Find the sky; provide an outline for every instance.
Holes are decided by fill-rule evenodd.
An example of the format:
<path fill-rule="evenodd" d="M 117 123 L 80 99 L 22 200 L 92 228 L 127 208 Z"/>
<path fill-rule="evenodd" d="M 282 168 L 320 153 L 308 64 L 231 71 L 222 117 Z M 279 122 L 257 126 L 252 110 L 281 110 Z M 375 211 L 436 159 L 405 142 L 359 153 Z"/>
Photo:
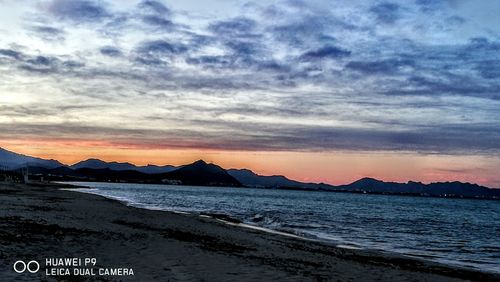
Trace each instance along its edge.
<path fill-rule="evenodd" d="M 110 161 L 126 161 L 138 164 L 184 164 L 201 158 L 228 168 L 247 168 L 264 175 L 282 174 L 296 180 L 342 184 L 367 176 L 389 181 L 467 181 L 500 188 L 500 19 L 500 1 L 446 0 L 371 1 L 364 0 L 324 1 L 281 0 L 277 1 L 174 1 L 48 0 L 44 1 L 0 0 L 0 147 L 35 156 L 56 159 L 68 164 L 92 157 Z"/>

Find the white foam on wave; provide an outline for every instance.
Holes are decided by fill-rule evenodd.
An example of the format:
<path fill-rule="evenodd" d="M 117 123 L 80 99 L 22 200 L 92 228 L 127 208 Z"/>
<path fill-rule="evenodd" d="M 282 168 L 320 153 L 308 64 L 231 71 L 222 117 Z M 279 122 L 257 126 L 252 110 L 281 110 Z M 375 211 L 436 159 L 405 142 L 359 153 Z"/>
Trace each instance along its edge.
<path fill-rule="evenodd" d="M 102 193 L 100 189 L 96 188 L 84 188 L 70 189 L 64 188 L 60 190 L 72 191 L 90 194 L 101 196 L 110 199 L 116 200 L 123 204 L 127 206 L 144 209 L 158 211 L 165 211 L 177 214 L 191 215 L 193 213 L 182 211 L 174 210 L 154 205 L 149 205 L 134 201 L 129 198 L 110 195 L 106 193 Z"/>
<path fill-rule="evenodd" d="M 336 245 L 336 247 L 346 249 L 358 250 L 362 250 L 362 248 L 350 245 L 349 245 L 340 244 Z"/>
<path fill-rule="evenodd" d="M 60 190 L 72 191 L 102 196 L 111 199 L 116 200 L 128 206 L 150 210 L 171 212 L 177 214 L 192 215 L 193 213 L 171 209 L 157 206 L 149 205 L 133 201 L 129 198 L 110 195 L 106 193 L 102 193 L 101 189 L 95 188 L 84 188 L 68 189 L 64 188 Z M 303 236 L 299 236 L 291 233 L 279 231 L 277 230 L 255 225 L 243 223 L 236 223 L 221 219 L 212 217 L 212 216 L 201 214 L 198 217 L 214 219 L 225 224 L 256 230 L 272 234 L 310 241 L 325 241 L 320 239 L 327 239 L 325 238 L 308 238 Z M 357 247 L 346 245 L 338 245 L 340 247 L 351 248 L 355 248 Z"/>
<path fill-rule="evenodd" d="M 316 241 L 311 239 L 299 236 L 289 233 L 279 231 L 263 227 L 248 224 L 242 223 L 234 223 L 227 221 L 219 219 L 216 219 L 227 224 L 234 226 L 242 227 L 255 230 L 262 231 L 268 233 L 284 236 L 290 237 L 298 239 L 302 239 L 312 241 Z"/>

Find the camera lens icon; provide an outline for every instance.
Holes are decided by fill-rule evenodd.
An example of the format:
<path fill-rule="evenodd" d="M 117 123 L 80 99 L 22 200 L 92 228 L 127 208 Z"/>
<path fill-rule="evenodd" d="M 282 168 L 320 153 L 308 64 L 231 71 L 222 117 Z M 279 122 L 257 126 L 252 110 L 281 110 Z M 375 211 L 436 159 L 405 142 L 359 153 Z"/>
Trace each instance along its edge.
<path fill-rule="evenodd" d="M 36 273 L 39 271 L 40 267 L 39 263 L 38 262 L 33 260 L 26 263 L 23 261 L 19 260 L 15 262 L 13 266 L 14 271 L 18 273 L 24 273 L 26 270 L 31 273 Z"/>

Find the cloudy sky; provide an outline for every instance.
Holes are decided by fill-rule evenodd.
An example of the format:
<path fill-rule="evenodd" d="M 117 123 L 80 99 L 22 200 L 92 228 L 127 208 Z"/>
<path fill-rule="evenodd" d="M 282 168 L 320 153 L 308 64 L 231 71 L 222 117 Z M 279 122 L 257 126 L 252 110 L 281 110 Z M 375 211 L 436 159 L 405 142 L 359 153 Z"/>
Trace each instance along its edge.
<path fill-rule="evenodd" d="M 462 180 L 500 187 L 500 11 L 500 2 L 495 0 L 322 1 L 229 1 L 170 1 L 52 0 L 48 1 L 0 0 L 0 147 L 70 163 L 89 157 L 146 164 L 181 164 L 201 158 L 229 167 L 247 167 L 264 174 L 283 174 L 299 180 L 344 183 L 366 176 L 399 181 L 416 180 L 425 181 Z"/>

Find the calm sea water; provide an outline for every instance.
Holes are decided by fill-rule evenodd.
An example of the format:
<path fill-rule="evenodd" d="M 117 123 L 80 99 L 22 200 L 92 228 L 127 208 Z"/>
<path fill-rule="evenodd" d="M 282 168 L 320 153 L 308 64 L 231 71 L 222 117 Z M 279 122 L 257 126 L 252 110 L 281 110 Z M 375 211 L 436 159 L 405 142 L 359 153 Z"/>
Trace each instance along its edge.
<path fill-rule="evenodd" d="M 248 224 L 326 241 L 346 247 L 389 251 L 436 261 L 443 263 L 463 266 L 496 272 L 500 272 L 500 201 L 428 198 L 340 193 L 240 188 L 154 185 L 102 183 L 72 183 L 95 189 L 79 189 L 83 192 L 92 193 L 124 201 L 137 207 L 194 213 L 221 213 L 238 219 Z"/>

